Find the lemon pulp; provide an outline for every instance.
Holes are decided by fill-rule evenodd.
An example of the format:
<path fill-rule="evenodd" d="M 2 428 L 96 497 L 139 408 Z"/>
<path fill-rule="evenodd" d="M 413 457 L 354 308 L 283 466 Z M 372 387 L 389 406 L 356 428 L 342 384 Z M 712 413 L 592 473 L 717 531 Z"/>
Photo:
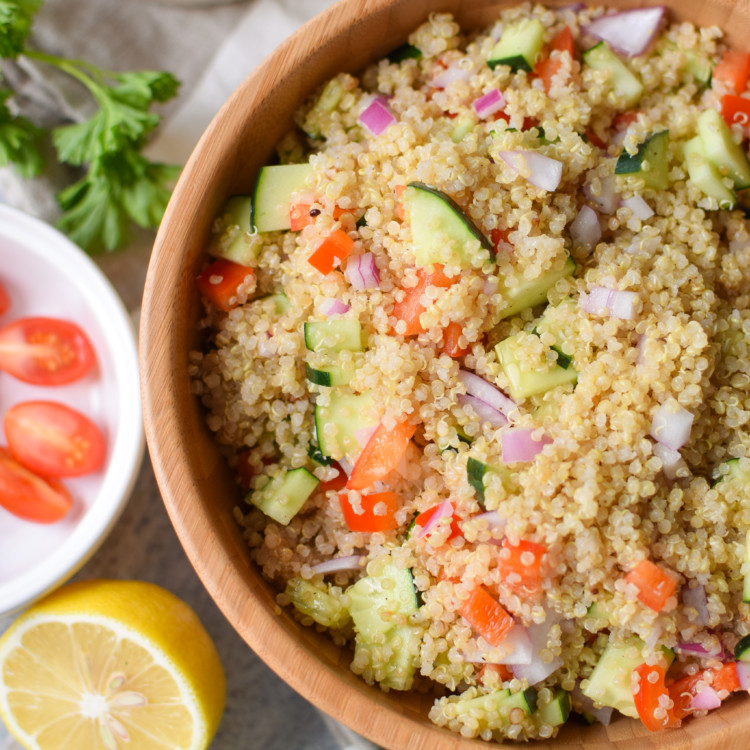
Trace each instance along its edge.
<path fill-rule="evenodd" d="M 194 612 L 184 603 L 157 585 L 128 581 L 89 581 L 64 587 L 23 614 L 0 640 L 0 713 L 14 736 L 30 750 L 59 750 L 66 748 L 117 750 L 202 750 L 207 747 L 218 725 L 224 705 L 225 680 L 215 648 Z"/>

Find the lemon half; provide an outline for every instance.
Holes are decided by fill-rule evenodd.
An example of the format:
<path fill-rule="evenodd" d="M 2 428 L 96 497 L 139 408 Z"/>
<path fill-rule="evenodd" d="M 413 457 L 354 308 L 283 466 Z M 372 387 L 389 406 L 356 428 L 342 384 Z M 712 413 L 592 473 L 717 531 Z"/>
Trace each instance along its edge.
<path fill-rule="evenodd" d="M 191 608 L 169 592 L 153 584 L 131 581 L 94 580 L 67 585 L 27 610 L 0 639 L 0 715 L 15 738 L 29 750 L 205 750 L 216 730 L 223 712 L 226 692 L 225 677 L 214 644 Z"/>

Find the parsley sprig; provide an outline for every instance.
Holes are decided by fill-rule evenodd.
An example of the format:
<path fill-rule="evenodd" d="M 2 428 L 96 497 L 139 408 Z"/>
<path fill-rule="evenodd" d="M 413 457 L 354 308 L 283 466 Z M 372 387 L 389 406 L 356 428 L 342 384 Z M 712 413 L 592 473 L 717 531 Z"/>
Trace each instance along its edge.
<path fill-rule="evenodd" d="M 14 59 L 20 55 L 54 66 L 78 81 L 89 91 L 96 106 L 94 114 L 87 120 L 53 129 L 50 136 L 60 163 L 81 169 L 84 175 L 57 195 L 63 213 L 57 225 L 88 252 L 116 249 L 126 242 L 132 222 L 144 228 L 155 228 L 161 219 L 180 168 L 151 162 L 141 152 L 161 118 L 151 108 L 176 96 L 180 84 L 171 73 L 156 71 L 133 71 L 119 72 L 104 70 L 85 61 L 60 57 L 25 47 L 34 17 L 43 0 L 0 0 L 0 57 Z M 7 104 L 12 91 L 0 88 L 0 165 L 13 164 L 22 176 L 33 176 L 43 169 L 40 144 L 45 133 L 19 114 L 13 114 Z"/>

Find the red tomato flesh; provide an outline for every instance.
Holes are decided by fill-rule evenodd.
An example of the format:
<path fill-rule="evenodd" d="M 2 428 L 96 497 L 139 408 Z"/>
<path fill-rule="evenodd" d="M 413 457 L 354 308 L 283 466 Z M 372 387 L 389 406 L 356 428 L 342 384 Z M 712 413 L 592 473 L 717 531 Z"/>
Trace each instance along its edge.
<path fill-rule="evenodd" d="M 67 384 L 83 378 L 96 364 L 96 356 L 87 336 L 77 324 L 65 320 L 43 317 L 30 317 L 17 320 L 0 329 L 0 368 L 19 380 L 35 385 L 52 386 Z"/>
<path fill-rule="evenodd" d="M 103 466 L 106 453 L 105 440 L 100 430 L 88 417 L 63 404 L 47 401 L 35 401 L 16 404 L 7 411 L 4 418 L 4 426 L 10 450 L 16 460 L 28 468 L 45 476 L 64 477 L 78 476 L 94 472 Z"/>
<path fill-rule="evenodd" d="M 63 518 L 72 507 L 72 498 L 63 485 L 55 480 L 46 480 L 38 476 L 17 462 L 6 449 L 0 447 L 0 506 L 12 514 L 25 520 L 43 523 L 53 523 Z"/>

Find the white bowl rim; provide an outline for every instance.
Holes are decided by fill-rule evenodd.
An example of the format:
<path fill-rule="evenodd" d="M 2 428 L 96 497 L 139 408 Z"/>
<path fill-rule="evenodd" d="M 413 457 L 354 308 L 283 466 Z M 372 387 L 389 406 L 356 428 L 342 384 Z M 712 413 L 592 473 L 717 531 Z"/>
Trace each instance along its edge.
<path fill-rule="evenodd" d="M 52 265 L 59 268 L 63 277 L 73 273 L 83 282 L 81 286 L 87 303 L 97 314 L 97 321 L 109 345 L 108 353 L 117 380 L 118 406 L 118 426 L 108 465 L 96 498 L 68 537 L 45 561 L 45 565 L 39 565 L 0 587 L 0 616 L 8 615 L 30 604 L 63 583 L 78 571 L 100 546 L 119 518 L 133 490 L 145 452 L 145 441 L 141 404 L 135 327 L 121 299 L 109 280 L 89 256 L 59 231 L 45 222 L 8 205 L 0 205 L 0 234 L 25 246 L 34 240 L 34 252 Z"/>

